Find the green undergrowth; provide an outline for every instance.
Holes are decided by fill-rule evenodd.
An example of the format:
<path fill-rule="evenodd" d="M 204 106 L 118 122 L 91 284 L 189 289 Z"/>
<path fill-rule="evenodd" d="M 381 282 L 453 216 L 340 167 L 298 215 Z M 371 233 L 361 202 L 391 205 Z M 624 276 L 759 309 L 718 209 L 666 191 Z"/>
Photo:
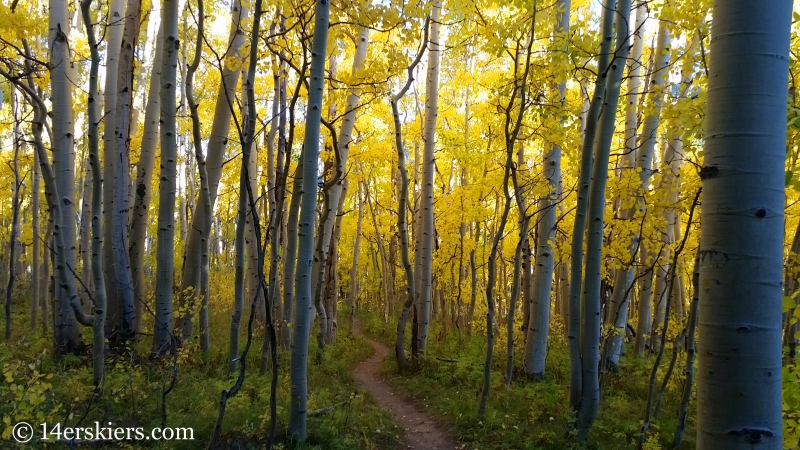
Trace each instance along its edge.
<path fill-rule="evenodd" d="M 57 359 L 53 357 L 51 334 L 29 332 L 26 303 L 14 304 L 12 340 L 0 343 L 0 359 L 4 380 L 0 382 L 0 414 L 4 421 L 0 448 L 14 448 L 11 432 L 13 425 L 20 421 L 30 422 L 37 431 L 37 438 L 23 448 L 57 447 L 38 441 L 42 423 L 73 427 L 94 426 L 94 421 L 112 422 L 114 427 L 142 427 L 148 432 L 162 423 L 162 392 L 169 386 L 173 372 L 173 360 L 154 361 L 148 357 L 152 337 L 145 336 L 134 351 L 122 356 L 109 356 L 106 363 L 106 377 L 100 393 L 93 388 L 90 349 L 84 354 Z M 311 342 L 308 371 L 309 412 L 334 407 L 328 412 L 308 417 L 308 443 L 291 442 L 287 436 L 290 385 L 289 378 L 290 352 L 279 350 L 277 449 L 364 449 L 364 450 L 396 448 L 399 431 L 387 413 L 378 407 L 370 397 L 357 389 L 351 373 L 353 368 L 374 351 L 362 337 L 349 335 L 345 326 L 339 328 L 336 342 L 328 346 L 321 363 L 317 363 L 315 339 Z M 92 448 L 115 448 L 202 449 L 207 447 L 217 419 L 221 392 L 232 387 L 237 376 L 228 374 L 227 365 L 231 315 L 229 306 L 212 298 L 210 318 L 212 345 L 210 355 L 203 355 L 194 342 L 179 352 L 177 382 L 166 397 L 167 427 L 192 427 L 195 440 L 161 442 L 147 441 L 121 442 Z M 228 401 L 219 449 L 264 449 L 269 421 L 270 376 L 260 374 L 263 327 L 257 327 L 246 363 L 246 378 L 239 393 Z M 244 348 L 247 327 L 245 314 L 240 348 Z M 90 329 L 83 328 L 84 342 L 91 342 Z"/>
<path fill-rule="evenodd" d="M 386 379 L 404 393 L 422 403 L 433 413 L 443 418 L 469 450 L 518 449 L 628 449 L 635 448 L 643 418 L 648 389 L 648 382 L 654 358 L 638 359 L 631 356 L 623 357 L 618 373 L 608 375 L 604 386 L 600 409 L 587 443 L 578 443 L 569 427 L 573 417 L 569 407 L 569 355 L 562 328 L 551 330 L 546 373 L 542 380 L 532 381 L 525 379 L 521 369 L 524 350 L 520 335 L 515 350 L 515 377 L 509 388 L 504 383 L 506 360 L 506 341 L 499 338 L 494 351 L 490 397 L 485 415 L 479 418 L 477 411 L 482 388 L 486 343 L 484 336 L 467 337 L 466 333 L 453 330 L 446 334 L 436 324 L 430 328 L 427 358 L 400 374 L 395 360 L 391 357 L 384 361 L 381 369 Z M 671 449 L 674 432 L 677 424 L 677 411 L 683 376 L 683 353 L 668 385 L 658 418 L 650 423 L 645 450 Z M 365 333 L 393 346 L 395 324 L 384 325 L 380 316 L 364 315 L 362 321 Z M 681 449 L 695 448 L 694 399 Z M 671 347 L 667 347 L 658 377 L 660 385 L 671 355 Z M 501 337 L 505 335 L 505 327 L 502 323 Z"/>

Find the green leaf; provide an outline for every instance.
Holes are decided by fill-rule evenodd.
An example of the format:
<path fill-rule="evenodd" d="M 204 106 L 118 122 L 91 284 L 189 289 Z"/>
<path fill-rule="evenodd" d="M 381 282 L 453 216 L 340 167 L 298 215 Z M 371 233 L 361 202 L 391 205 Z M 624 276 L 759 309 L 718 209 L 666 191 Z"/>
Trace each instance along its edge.
<path fill-rule="evenodd" d="M 784 296 L 783 299 L 782 306 L 782 310 L 783 312 L 787 312 L 794 308 L 796 303 L 793 297 L 791 296 Z"/>

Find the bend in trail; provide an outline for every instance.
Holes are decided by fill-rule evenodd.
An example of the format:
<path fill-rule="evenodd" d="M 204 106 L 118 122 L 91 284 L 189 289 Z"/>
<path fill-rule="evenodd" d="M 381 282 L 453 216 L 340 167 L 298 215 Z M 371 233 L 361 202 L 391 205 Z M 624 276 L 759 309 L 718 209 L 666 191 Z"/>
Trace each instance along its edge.
<path fill-rule="evenodd" d="M 370 392 L 380 406 L 389 412 L 397 424 L 403 428 L 400 441 L 400 448 L 414 450 L 450 450 L 459 448 L 454 438 L 448 433 L 421 407 L 394 392 L 386 383 L 379 378 L 379 367 L 384 358 L 390 353 L 390 349 L 385 345 L 363 336 L 366 340 L 375 350 L 374 354 L 369 358 L 361 362 L 355 370 L 354 374 L 359 386 Z M 356 334 L 361 334 L 359 329 Z"/>

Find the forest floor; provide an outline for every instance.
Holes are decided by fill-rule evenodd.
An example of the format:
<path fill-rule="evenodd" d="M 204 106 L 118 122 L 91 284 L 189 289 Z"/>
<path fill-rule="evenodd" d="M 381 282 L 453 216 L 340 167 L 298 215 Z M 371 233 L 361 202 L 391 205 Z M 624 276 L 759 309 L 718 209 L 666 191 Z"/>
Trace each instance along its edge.
<path fill-rule="evenodd" d="M 379 405 L 390 413 L 395 422 L 404 430 L 400 437 L 400 448 L 414 450 L 448 450 L 458 448 L 455 440 L 444 427 L 420 405 L 407 399 L 393 390 L 379 375 L 381 363 L 391 353 L 389 346 L 365 337 L 366 342 L 370 344 L 374 350 L 374 354 L 359 364 L 354 371 L 354 375 L 360 387 L 368 391 Z M 356 334 L 361 334 L 360 326 L 356 325 Z"/>
<path fill-rule="evenodd" d="M 548 371 L 543 379 L 534 382 L 527 379 L 519 368 L 510 386 L 504 385 L 506 341 L 498 338 L 492 369 L 491 388 L 486 412 L 483 416 L 476 414 L 483 384 L 486 343 L 479 328 L 474 337 L 455 329 L 445 330 L 437 322 L 431 326 L 426 357 L 400 373 L 392 354 L 379 363 L 378 376 L 395 395 L 425 407 L 466 449 L 488 450 L 629 450 L 636 447 L 648 393 L 653 357 L 643 358 L 626 357 L 622 360 L 619 372 L 607 374 L 603 387 L 600 410 L 587 442 L 578 442 L 570 425 L 574 420 L 574 414 L 569 407 L 569 359 L 566 338 L 560 321 L 554 321 L 548 351 Z M 672 449 L 682 385 L 683 362 L 686 355 L 681 355 L 666 388 L 658 417 L 651 421 L 644 450 Z M 360 310 L 359 315 L 365 336 L 381 343 L 388 349 L 392 347 L 395 334 L 394 327 L 383 322 L 381 317 Z M 692 401 L 686 430 L 680 450 L 695 449 L 694 428 L 695 405 Z M 521 365 L 524 353 L 523 341 L 518 335 L 516 340 L 517 368 Z M 669 363 L 668 356 L 658 371 L 657 383 L 661 386 Z"/>

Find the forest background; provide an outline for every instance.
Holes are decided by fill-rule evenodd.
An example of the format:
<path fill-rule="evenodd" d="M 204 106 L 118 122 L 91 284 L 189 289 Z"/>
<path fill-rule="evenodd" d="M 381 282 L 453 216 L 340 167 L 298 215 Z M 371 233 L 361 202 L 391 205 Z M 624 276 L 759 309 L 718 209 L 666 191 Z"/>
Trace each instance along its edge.
<path fill-rule="evenodd" d="M 97 420 L 152 426 L 191 426 L 208 447 L 389 448 L 400 436 L 388 415 L 355 387 L 349 371 L 371 351 L 359 331 L 395 346 L 395 358 L 383 365 L 391 384 L 440 413 L 465 445 L 483 448 L 752 448 L 800 448 L 800 374 L 797 369 L 800 226 L 800 102 L 796 95 L 799 4 L 767 0 L 746 23 L 735 13 L 741 2 L 713 6 L 709 0 L 382 1 L 264 0 L 3 1 L 0 5 L 0 185 L 10 189 L 0 196 L 0 285 L 4 290 L 5 341 L 1 345 L 4 440 L 18 421 L 78 423 Z M 734 163 L 742 178 L 727 177 L 717 139 L 750 132 L 757 137 Z M 756 61 L 740 71 L 716 30 L 757 30 L 760 38 L 739 43 L 739 59 Z M 714 119 L 735 107 L 741 121 Z M 714 247 L 743 243 L 740 252 L 726 253 Z M 737 390 L 755 394 L 741 401 L 728 398 Z M 729 301 L 731 291 L 748 301 Z"/>

